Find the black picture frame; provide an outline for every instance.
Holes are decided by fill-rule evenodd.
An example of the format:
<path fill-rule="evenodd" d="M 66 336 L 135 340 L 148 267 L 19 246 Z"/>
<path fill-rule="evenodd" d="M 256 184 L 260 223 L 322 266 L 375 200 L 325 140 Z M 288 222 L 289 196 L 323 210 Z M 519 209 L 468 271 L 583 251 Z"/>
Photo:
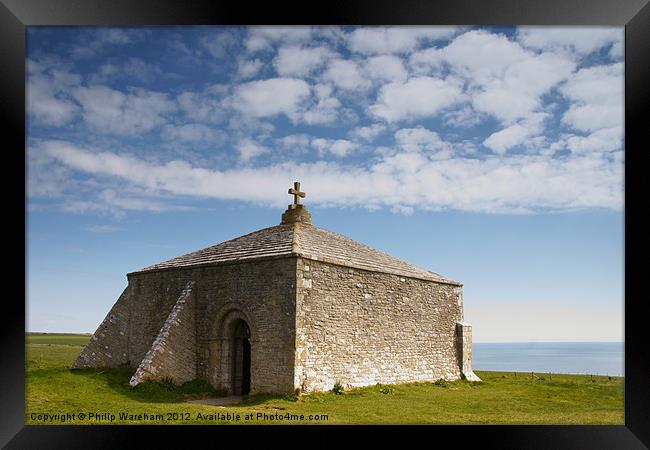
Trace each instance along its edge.
<path fill-rule="evenodd" d="M 643 254 L 644 202 L 636 209 L 629 199 L 637 189 L 644 164 L 641 160 L 648 151 L 645 121 L 650 103 L 650 7 L 647 0 L 462 0 L 429 1 L 423 0 L 332 0 L 315 4 L 307 2 L 269 2 L 251 3 L 197 0 L 189 2 L 177 0 L 0 0 L 0 113 L 4 126 L 5 157 L 10 158 L 5 167 L 26 167 L 26 154 L 19 155 L 18 148 L 25 148 L 25 46 L 26 26 L 46 25 L 121 26 L 154 25 L 264 24 L 377 25 L 596 25 L 625 27 L 625 205 L 625 426 L 478 426 L 384 427 L 353 426 L 344 428 L 372 432 L 374 438 L 393 437 L 396 431 L 418 432 L 426 442 L 445 442 L 462 446 L 473 441 L 485 448 L 644 448 L 650 444 L 650 390 L 646 379 L 650 374 L 648 351 L 648 328 L 643 311 L 647 296 L 633 294 L 643 285 L 642 261 L 635 261 Z M 250 437 L 249 427 L 81 426 L 25 426 L 24 421 L 25 399 L 25 305 L 11 295 L 5 295 L 0 358 L 3 376 L 0 391 L 0 444 L 9 448 L 96 448 L 130 447 L 151 444 L 151 438 L 163 440 L 166 448 L 175 442 L 211 442 L 217 446 L 226 437 Z M 15 188 L 17 181 L 11 180 L 6 208 L 21 210 L 22 222 L 5 213 L 5 227 L 17 223 L 17 236 L 26 231 L 27 210 L 25 192 Z M 333 429 L 338 434 L 339 426 L 290 427 L 291 441 L 280 438 L 279 444 L 300 445 L 319 441 L 317 435 L 300 442 L 295 434 L 328 434 L 330 444 Z M 259 426 L 254 429 L 272 439 L 288 428 Z M 23 261 L 23 275 L 26 279 L 26 260 L 7 258 L 13 268 Z M 11 288 L 17 283 L 9 277 L 4 285 Z M 5 239 L 14 241 L 7 228 Z"/>

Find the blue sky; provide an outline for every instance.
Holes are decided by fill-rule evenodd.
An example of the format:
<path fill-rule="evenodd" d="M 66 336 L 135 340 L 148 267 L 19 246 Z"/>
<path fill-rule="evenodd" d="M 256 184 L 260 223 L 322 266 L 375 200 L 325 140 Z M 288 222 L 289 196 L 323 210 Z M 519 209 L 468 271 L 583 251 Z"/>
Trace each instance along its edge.
<path fill-rule="evenodd" d="M 465 283 L 465 316 L 474 326 L 475 342 L 623 340 L 623 28 L 333 27 L 173 27 L 127 28 L 29 27 L 27 36 L 28 218 L 27 326 L 29 331 L 93 332 L 126 285 L 125 273 L 274 224 L 291 199 L 285 192 L 294 180 L 300 180 L 315 224 L 346 235 L 398 257 Z"/>

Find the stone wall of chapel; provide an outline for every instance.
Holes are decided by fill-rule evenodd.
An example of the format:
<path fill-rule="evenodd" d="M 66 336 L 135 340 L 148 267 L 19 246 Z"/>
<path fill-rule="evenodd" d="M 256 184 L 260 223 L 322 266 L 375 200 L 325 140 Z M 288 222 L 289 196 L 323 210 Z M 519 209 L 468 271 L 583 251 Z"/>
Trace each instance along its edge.
<path fill-rule="evenodd" d="M 296 260 L 294 256 L 193 269 L 193 277 L 196 282 L 197 306 L 196 313 L 197 347 L 197 377 L 209 380 L 217 388 L 230 388 L 220 384 L 222 363 L 221 328 L 233 313 L 246 320 L 251 332 L 251 394 L 265 392 L 288 393 L 293 391 L 293 370 L 295 342 L 295 282 Z"/>
<path fill-rule="evenodd" d="M 456 323 L 462 319 L 462 286 L 458 286 L 356 269 L 300 258 L 297 265 L 296 366 L 294 384 L 304 391 L 330 390 L 337 381 L 348 387 L 436 380 L 442 378 L 451 380 L 460 378 L 459 354 L 456 339 Z"/>
<path fill-rule="evenodd" d="M 95 367 L 114 367 L 128 362 L 134 370 L 140 365 L 156 339 L 188 282 L 193 281 L 191 308 L 180 313 L 186 334 L 175 333 L 174 341 L 165 343 L 172 352 L 181 347 L 185 356 L 177 361 L 164 361 L 164 358 L 181 358 L 176 354 L 157 354 L 157 363 L 169 367 L 180 367 L 183 360 L 192 365 L 192 358 L 187 358 L 189 345 L 195 348 L 195 369 L 179 370 L 178 374 L 164 372 L 166 376 L 178 375 L 179 381 L 187 381 L 187 374 L 195 371 L 196 377 L 208 380 L 217 388 L 230 388 L 222 385 L 223 373 L 230 366 L 218 359 L 229 355 L 221 355 L 222 341 L 219 318 L 232 317 L 231 312 L 246 320 L 251 330 L 251 393 L 264 392 L 288 393 L 293 391 L 295 342 L 295 289 L 296 257 L 285 257 L 262 260 L 245 261 L 200 268 L 163 270 L 130 274 L 128 287 L 106 317 L 72 368 Z M 194 323 L 187 323 L 191 316 Z"/>

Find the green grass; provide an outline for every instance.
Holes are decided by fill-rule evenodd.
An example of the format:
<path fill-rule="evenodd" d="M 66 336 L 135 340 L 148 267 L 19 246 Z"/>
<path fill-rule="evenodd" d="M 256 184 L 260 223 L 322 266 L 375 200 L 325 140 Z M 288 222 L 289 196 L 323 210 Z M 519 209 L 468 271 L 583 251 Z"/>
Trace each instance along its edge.
<path fill-rule="evenodd" d="M 109 370 L 89 369 L 72 371 L 68 369 L 89 337 L 85 335 L 59 335 L 29 334 L 27 338 L 26 387 L 26 424 L 135 424 L 178 423 L 195 424 L 234 423 L 239 424 L 286 423 L 481 424 L 624 424 L 624 378 L 603 376 L 515 373 L 476 371 L 483 383 L 461 381 L 442 383 L 417 383 L 391 386 L 381 385 L 344 391 L 339 395 L 332 393 L 314 393 L 300 397 L 276 395 L 253 395 L 240 405 L 218 407 L 185 403 L 186 399 L 199 398 L 219 395 L 206 382 L 196 381 L 178 387 L 168 383 L 144 383 L 134 388 L 127 386 L 132 372 L 126 368 Z M 48 414 L 75 413 L 75 420 L 47 420 L 31 414 Z M 304 415 L 302 420 L 270 418 L 276 414 Z M 120 418 L 120 413 L 150 415 L 139 419 Z M 96 413 L 96 418 L 79 420 L 78 413 Z M 310 420 L 309 415 L 327 415 L 317 420 Z"/>
<path fill-rule="evenodd" d="M 86 344 L 91 337 L 91 335 L 79 334 L 48 333 L 28 333 L 26 337 L 27 344 L 59 345 L 82 346 Z"/>

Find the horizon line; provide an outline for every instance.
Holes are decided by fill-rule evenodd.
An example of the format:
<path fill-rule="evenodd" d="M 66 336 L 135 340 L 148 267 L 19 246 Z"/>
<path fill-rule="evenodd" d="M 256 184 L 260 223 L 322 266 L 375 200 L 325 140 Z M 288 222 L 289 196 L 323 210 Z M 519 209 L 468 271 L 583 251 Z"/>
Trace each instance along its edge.
<path fill-rule="evenodd" d="M 582 341 L 578 340 L 574 341 L 562 340 L 550 340 L 548 341 L 542 340 L 538 341 L 474 341 L 473 344 L 504 344 L 527 343 L 625 343 L 625 340 L 584 340 Z M 27 334 L 31 333 L 38 334 L 67 334 L 90 335 L 94 335 L 94 332 L 58 332 L 36 331 L 27 331 L 26 329 L 25 333 Z"/>

